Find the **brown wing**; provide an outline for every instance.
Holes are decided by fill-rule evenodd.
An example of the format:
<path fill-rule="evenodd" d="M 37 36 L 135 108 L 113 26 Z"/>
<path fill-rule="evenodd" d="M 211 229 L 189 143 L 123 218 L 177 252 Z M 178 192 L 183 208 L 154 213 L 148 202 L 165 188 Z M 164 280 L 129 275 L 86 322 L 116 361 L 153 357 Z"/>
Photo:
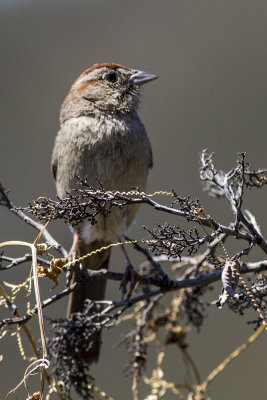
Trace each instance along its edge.
<path fill-rule="evenodd" d="M 57 160 L 53 160 L 52 163 L 51 167 L 53 176 L 56 182 L 57 176 L 57 166 L 58 168 Z"/>
<path fill-rule="evenodd" d="M 153 164 L 153 155 L 151 147 L 150 149 L 150 163 L 149 168 L 151 168 L 152 170 Z"/>

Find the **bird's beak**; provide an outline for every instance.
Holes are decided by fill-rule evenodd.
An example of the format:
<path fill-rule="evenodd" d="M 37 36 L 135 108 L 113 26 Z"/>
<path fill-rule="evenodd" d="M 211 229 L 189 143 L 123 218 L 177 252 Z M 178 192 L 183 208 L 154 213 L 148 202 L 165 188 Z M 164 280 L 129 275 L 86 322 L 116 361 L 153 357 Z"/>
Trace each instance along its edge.
<path fill-rule="evenodd" d="M 131 83 L 132 83 L 139 86 L 139 85 L 143 85 L 143 84 L 156 79 L 159 77 L 157 75 L 142 71 L 138 71 L 138 70 L 131 75 L 130 79 Z"/>

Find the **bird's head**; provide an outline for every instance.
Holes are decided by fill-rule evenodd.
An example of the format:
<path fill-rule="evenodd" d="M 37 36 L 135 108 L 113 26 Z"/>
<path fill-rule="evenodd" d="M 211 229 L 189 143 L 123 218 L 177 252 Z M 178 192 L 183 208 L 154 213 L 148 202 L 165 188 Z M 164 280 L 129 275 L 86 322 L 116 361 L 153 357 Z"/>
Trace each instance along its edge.
<path fill-rule="evenodd" d="M 89 115 L 95 115 L 96 113 L 115 114 L 123 114 L 133 112 L 137 110 L 139 103 L 142 85 L 157 78 L 157 76 L 153 74 L 125 67 L 118 64 L 107 63 L 103 64 L 97 64 L 83 72 L 76 80 L 73 84 L 67 96 L 62 105 L 60 118 L 62 123 L 70 118 Z"/>

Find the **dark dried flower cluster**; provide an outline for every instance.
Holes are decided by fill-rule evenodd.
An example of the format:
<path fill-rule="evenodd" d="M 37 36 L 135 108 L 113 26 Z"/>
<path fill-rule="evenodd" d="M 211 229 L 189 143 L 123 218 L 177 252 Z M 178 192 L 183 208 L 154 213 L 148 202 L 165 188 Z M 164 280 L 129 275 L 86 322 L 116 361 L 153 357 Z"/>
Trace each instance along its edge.
<path fill-rule="evenodd" d="M 84 399 L 88 399 L 92 398 L 90 387 L 93 383 L 93 379 L 89 374 L 89 366 L 81 359 L 80 354 L 89 349 L 99 335 L 101 328 L 91 321 L 93 320 L 87 317 L 89 311 L 93 315 L 99 313 L 99 305 L 88 302 L 83 313 L 77 313 L 72 315 L 70 319 L 62 319 L 54 320 L 48 319 L 51 327 L 51 334 L 47 341 L 48 352 L 53 362 L 53 369 L 59 381 L 63 381 L 65 385 L 64 390 L 64 394 L 66 398 L 71 399 L 71 388 L 74 388 L 79 395 Z"/>
<path fill-rule="evenodd" d="M 200 237 L 197 228 L 189 229 L 187 233 L 184 229 L 177 225 L 170 225 L 166 223 L 162 226 L 158 224 L 156 228 L 152 230 L 147 228 L 145 228 L 147 232 L 151 235 L 151 239 L 142 241 L 149 246 L 150 251 L 156 256 L 164 254 L 170 257 L 174 257 L 181 258 L 183 252 L 186 250 L 189 256 L 197 252 L 200 246 L 200 245 L 204 243 L 203 238 Z"/>
<path fill-rule="evenodd" d="M 207 301 L 202 300 L 207 291 L 212 289 L 208 287 L 197 287 L 190 290 L 186 291 L 185 295 L 185 299 L 184 299 L 182 312 L 187 320 L 187 324 L 195 326 L 198 330 L 202 326 L 204 319 L 207 315 L 207 311 L 208 305 Z"/>
<path fill-rule="evenodd" d="M 251 278 L 247 278 L 251 292 L 252 292 L 261 310 L 265 310 L 266 317 L 267 319 L 267 279 L 266 275 L 260 274 L 259 277 L 253 280 Z M 230 309 L 236 313 L 238 313 L 242 316 L 246 310 L 254 306 L 253 305 L 251 299 L 248 295 L 245 289 L 240 284 L 239 291 L 239 297 L 243 300 L 238 302 L 231 299 L 229 300 L 228 305 Z M 256 330 L 261 324 L 263 319 L 259 318 L 256 320 L 247 322 L 250 324 L 254 324 Z"/>
<path fill-rule="evenodd" d="M 57 200 L 44 197 L 39 198 L 25 208 L 20 209 L 26 212 L 33 214 L 38 220 L 56 220 L 61 219 L 68 223 L 77 224 L 83 220 L 87 220 L 92 224 L 96 224 L 96 216 L 100 213 L 105 216 L 110 213 L 110 212 L 113 207 L 117 207 L 121 208 L 128 204 L 143 202 L 140 197 L 138 189 L 134 188 L 129 195 L 114 191 L 105 191 L 100 181 L 99 184 L 99 188 L 96 189 L 88 185 L 86 180 L 81 179 L 78 175 L 80 187 L 75 189 L 64 199 L 57 198 Z"/>
<path fill-rule="evenodd" d="M 185 218 L 189 221 L 195 221 L 198 217 L 202 209 L 202 206 L 199 200 L 200 199 L 193 199 L 189 196 L 183 197 L 179 196 L 173 188 L 172 190 L 173 196 L 177 199 L 172 202 L 171 207 L 176 208 L 178 207 L 179 210 L 184 213 Z"/>
<path fill-rule="evenodd" d="M 100 213 L 107 215 L 112 207 L 112 204 L 105 192 L 102 190 L 88 189 L 78 193 L 75 189 L 67 198 L 54 200 L 42 197 L 34 201 L 33 204 L 29 203 L 29 206 L 22 210 L 34 215 L 38 220 L 54 220 L 63 219 L 66 223 L 77 224 L 83 220 L 87 220 L 92 224 L 96 223 L 95 217 Z"/>

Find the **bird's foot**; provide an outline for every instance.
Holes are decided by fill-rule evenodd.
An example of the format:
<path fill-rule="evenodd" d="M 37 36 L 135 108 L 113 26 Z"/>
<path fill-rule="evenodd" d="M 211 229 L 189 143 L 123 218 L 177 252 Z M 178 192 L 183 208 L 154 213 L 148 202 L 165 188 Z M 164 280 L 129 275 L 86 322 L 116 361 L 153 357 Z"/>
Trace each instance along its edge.
<path fill-rule="evenodd" d="M 120 289 L 122 290 L 122 298 L 124 301 L 125 294 L 126 296 L 126 300 L 128 300 L 131 296 L 134 289 L 136 285 L 137 280 L 136 279 L 136 272 L 132 265 L 133 264 L 127 264 L 125 271 L 123 275 L 123 278 L 120 285 Z M 127 292 L 127 286 L 128 282 L 130 283 L 128 293 Z"/>

